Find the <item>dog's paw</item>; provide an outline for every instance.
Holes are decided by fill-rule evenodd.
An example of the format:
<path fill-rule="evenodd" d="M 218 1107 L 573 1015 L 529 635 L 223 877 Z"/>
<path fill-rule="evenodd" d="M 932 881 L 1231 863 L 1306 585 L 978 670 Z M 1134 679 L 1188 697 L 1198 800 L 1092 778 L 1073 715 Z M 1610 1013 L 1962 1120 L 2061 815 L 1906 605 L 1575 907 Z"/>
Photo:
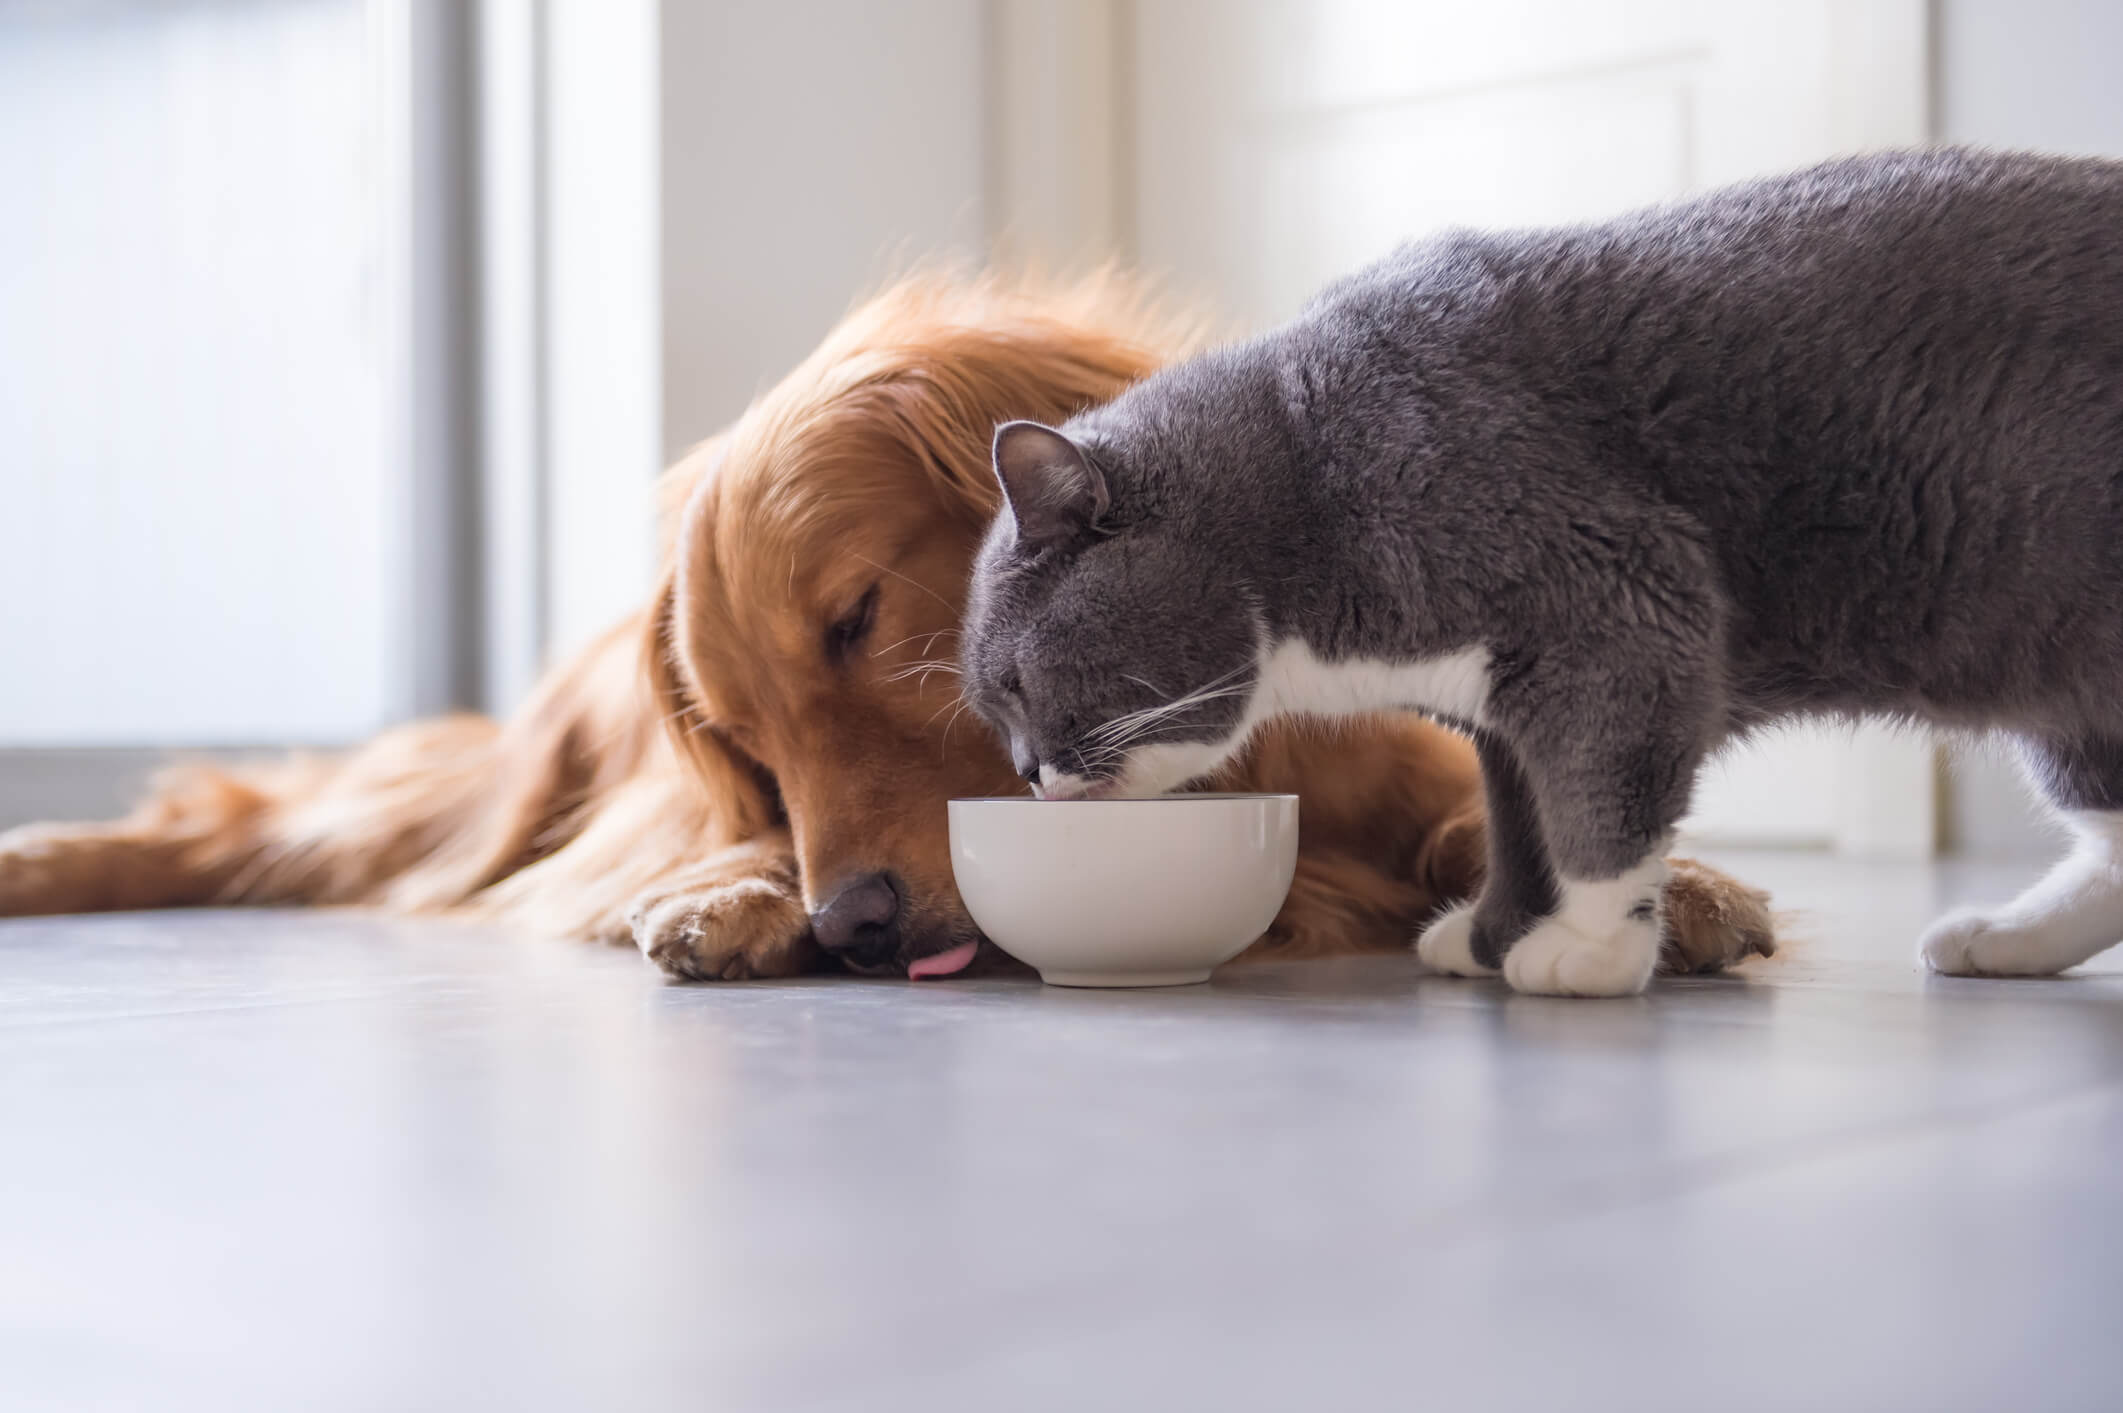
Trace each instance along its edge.
<path fill-rule="evenodd" d="M 1419 959 L 1434 971 L 1459 977 L 1484 977 L 1496 975 L 1496 971 L 1476 961 L 1471 951 L 1474 909 L 1472 903 L 1462 903 L 1441 914 L 1424 928 L 1417 941 L 1416 948 Z"/>
<path fill-rule="evenodd" d="M 1774 956 L 1776 943 L 1769 896 L 1701 863 L 1685 859 L 1672 859 L 1664 897 L 1665 927 L 1656 971 L 1663 976 L 1713 973 L 1756 956 Z"/>
<path fill-rule="evenodd" d="M 668 975 L 685 980 L 743 980 L 794 976 L 808 970 L 816 955 L 808 918 L 794 889 L 772 878 L 745 878 L 685 892 L 648 894 L 630 909 L 626 920 L 641 951 Z"/>
<path fill-rule="evenodd" d="M 1509 986 L 1521 993 L 1556 996 L 1609 997 L 1636 995 L 1647 986 L 1659 955 L 1659 928 L 1656 914 L 1646 917 L 1633 914 L 1596 931 L 1586 930 L 1561 916 L 1549 917 L 1517 940 L 1505 955 L 1503 971 Z"/>
<path fill-rule="evenodd" d="M 1979 909 L 1961 909 L 1944 915 L 1932 923 L 1921 936 L 1918 951 L 1923 966 L 1945 975 L 2006 977 L 2051 975 L 2081 960 L 2084 949 L 2060 945 L 2040 923 L 2030 927 L 2011 927 Z"/>

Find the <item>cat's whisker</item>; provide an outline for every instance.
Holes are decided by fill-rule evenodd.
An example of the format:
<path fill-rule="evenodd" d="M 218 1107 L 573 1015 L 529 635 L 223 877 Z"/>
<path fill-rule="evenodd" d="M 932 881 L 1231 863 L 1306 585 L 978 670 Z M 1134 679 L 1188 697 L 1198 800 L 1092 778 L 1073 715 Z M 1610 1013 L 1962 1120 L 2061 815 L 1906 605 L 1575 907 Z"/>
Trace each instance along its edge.
<path fill-rule="evenodd" d="M 923 730 L 926 731 L 941 716 L 952 709 L 954 703 L 962 709 L 970 703 L 961 695 L 952 700 L 948 700 L 934 712 L 924 723 Z"/>
<path fill-rule="evenodd" d="M 1124 740 L 1107 742 L 1087 742 L 1080 749 L 1092 749 L 1115 755 L 1123 753 L 1135 744 L 1147 737 L 1184 729 L 1187 723 L 1175 721 L 1149 722 Z"/>
<path fill-rule="evenodd" d="M 1118 761 L 1124 760 L 1131 746 L 1160 732 L 1180 729 L 1185 723 L 1174 723 L 1154 724 L 1123 745 L 1095 745 L 1078 748 L 1085 773 L 1095 773 Z"/>
<path fill-rule="evenodd" d="M 1116 717 L 1087 734 L 1093 737 L 1107 737 L 1123 735 L 1132 728 L 1144 722 L 1163 719 L 1210 698 L 1190 696 Z"/>
<path fill-rule="evenodd" d="M 1124 730 L 1126 725 L 1142 718 L 1166 715 L 1223 696 L 1232 694 L 1242 688 L 1226 686 L 1234 679 L 1251 669 L 1252 664 L 1242 664 L 1176 699 L 1115 718 L 1095 729 L 1094 733 Z M 1156 686 L 1145 679 L 1130 674 L 1127 678 L 1156 692 Z"/>
<path fill-rule="evenodd" d="M 935 669 L 928 669 L 919 673 L 917 680 L 917 692 L 926 692 L 930 676 Z M 906 674 L 911 676 L 916 674 Z"/>
<path fill-rule="evenodd" d="M 955 616 L 960 610 L 950 603 L 932 589 L 922 584 L 903 573 L 857 553 L 853 557 L 927 595 Z"/>
<path fill-rule="evenodd" d="M 971 704 L 969 699 L 961 698 L 958 707 L 947 721 L 942 736 L 939 752 L 939 762 L 943 760 L 948 750 L 952 731 L 957 721 L 965 714 Z"/>
<path fill-rule="evenodd" d="M 955 663 L 943 660 L 924 660 L 908 664 L 886 676 L 884 680 L 889 683 L 920 675 L 925 683 L 929 675 L 940 672 L 955 677 L 962 675 L 961 670 Z"/>
<path fill-rule="evenodd" d="M 1156 723 L 1200 705 L 1239 694 L 1246 688 L 1234 686 L 1214 691 L 1204 690 L 1162 705 L 1123 715 L 1108 722 L 1086 734 L 1086 740 L 1125 740 L 1140 726 Z"/>
<path fill-rule="evenodd" d="M 929 645 L 937 638 L 946 636 L 957 637 L 960 631 L 955 628 L 945 628 L 911 635 L 875 651 L 877 656 L 888 654 L 909 643 L 920 641 L 924 643 L 923 652 L 931 651 Z"/>

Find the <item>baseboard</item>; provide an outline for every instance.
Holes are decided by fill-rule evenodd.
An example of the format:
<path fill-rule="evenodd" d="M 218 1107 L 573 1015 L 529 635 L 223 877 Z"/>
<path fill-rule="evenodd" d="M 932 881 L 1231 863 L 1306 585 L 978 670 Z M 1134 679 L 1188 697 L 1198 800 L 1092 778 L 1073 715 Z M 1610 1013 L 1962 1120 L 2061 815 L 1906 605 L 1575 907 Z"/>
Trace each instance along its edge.
<path fill-rule="evenodd" d="M 95 747 L 91 748 L 0 748 L 0 830 L 39 821 L 107 819 L 123 814 L 139 797 L 153 773 L 164 765 L 187 759 L 225 761 L 253 758 L 270 751 L 254 748 Z"/>

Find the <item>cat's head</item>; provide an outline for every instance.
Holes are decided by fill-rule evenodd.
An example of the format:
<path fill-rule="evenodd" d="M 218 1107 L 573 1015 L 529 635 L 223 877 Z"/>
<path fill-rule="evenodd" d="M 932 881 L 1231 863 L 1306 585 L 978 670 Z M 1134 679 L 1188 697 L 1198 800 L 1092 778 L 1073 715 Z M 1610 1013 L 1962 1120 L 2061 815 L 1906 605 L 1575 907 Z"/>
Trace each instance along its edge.
<path fill-rule="evenodd" d="M 1012 421 L 994 435 L 994 466 L 1006 500 L 977 557 L 961 642 L 964 689 L 972 707 L 1006 739 L 1013 764 L 1041 795 L 1057 797 L 1155 795 L 1211 773 L 1236 755 L 1253 723 L 1247 707 L 1257 688 L 1264 630 L 1257 598 L 1231 567 L 1233 557 L 1200 518 L 1168 513 L 1149 489 L 1144 447 L 1127 439 Z"/>

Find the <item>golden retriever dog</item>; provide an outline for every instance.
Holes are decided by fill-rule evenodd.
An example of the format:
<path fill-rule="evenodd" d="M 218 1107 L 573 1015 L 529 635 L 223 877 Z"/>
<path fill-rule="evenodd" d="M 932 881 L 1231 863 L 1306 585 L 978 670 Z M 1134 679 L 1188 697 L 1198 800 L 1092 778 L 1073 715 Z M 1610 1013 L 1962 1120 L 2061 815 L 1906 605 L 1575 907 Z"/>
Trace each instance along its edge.
<path fill-rule="evenodd" d="M 1189 341 L 1120 278 L 1065 285 L 932 275 L 907 280 L 855 310 L 798 369 L 664 477 L 661 581 L 650 604 L 550 673 L 506 724 L 470 714 L 403 726 L 340 758 L 171 770 L 130 816 L 109 824 L 28 827 L 0 837 L 0 916 L 212 904 L 358 904 L 467 913 L 552 932 L 634 942 L 668 974 L 729 981 L 833 969 L 920 977 L 1014 967 L 973 928 L 947 863 L 946 800 L 1024 790 L 996 743 L 960 711 L 952 651 L 971 557 L 998 499 L 989 464 L 990 429 L 1008 418 L 1060 422 L 1180 353 Z M 1477 888 L 1483 867 L 1483 804 L 1474 754 L 1465 739 L 1415 717 L 1327 729 L 1298 722 L 1267 734 L 1214 788 L 1301 794 L 1302 842 L 1295 883 L 1274 928 L 1246 955 L 1288 957 L 1405 950 L 1427 914 Z M 1677 860 L 1668 898 L 1667 972 L 1707 971 L 1773 949 L 1766 897 L 1704 866 Z"/>

